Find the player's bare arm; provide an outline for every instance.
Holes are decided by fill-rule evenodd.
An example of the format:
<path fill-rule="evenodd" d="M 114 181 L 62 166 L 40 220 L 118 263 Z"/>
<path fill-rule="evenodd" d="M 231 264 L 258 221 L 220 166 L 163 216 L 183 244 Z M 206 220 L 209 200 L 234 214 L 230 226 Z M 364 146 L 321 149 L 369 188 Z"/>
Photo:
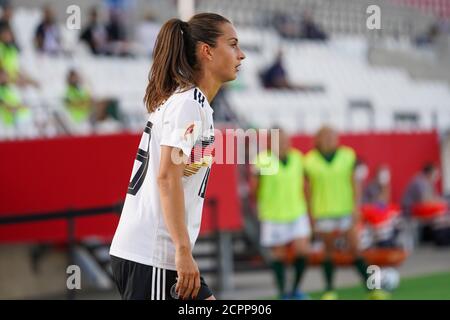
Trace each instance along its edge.
<path fill-rule="evenodd" d="M 192 298 L 196 297 L 200 288 L 200 275 L 198 267 L 192 256 L 192 252 L 190 244 L 189 236 L 185 221 L 184 196 L 182 182 L 183 172 L 186 161 L 176 164 L 172 159 L 173 152 L 179 152 L 180 156 L 185 157 L 180 149 L 167 146 L 161 146 L 161 160 L 158 178 L 158 184 L 164 219 L 176 249 L 176 255 L 175 259 L 178 275 L 178 279 L 176 291 L 182 299 Z"/>

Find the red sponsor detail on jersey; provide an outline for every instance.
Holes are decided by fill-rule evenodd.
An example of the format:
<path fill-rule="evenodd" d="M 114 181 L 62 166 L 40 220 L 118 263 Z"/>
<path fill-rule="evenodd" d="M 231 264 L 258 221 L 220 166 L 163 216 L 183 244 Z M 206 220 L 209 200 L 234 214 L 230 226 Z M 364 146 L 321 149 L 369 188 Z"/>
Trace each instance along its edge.
<path fill-rule="evenodd" d="M 184 136 L 185 137 L 186 137 L 194 132 L 195 124 L 193 123 L 189 125 L 185 131 Z"/>

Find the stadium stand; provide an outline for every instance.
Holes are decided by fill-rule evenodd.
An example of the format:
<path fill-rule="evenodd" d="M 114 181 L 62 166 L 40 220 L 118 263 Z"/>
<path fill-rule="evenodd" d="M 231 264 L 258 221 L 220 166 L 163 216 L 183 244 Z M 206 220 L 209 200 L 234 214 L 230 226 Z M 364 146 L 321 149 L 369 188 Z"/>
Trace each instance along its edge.
<path fill-rule="evenodd" d="M 291 132 L 313 132 L 321 122 L 328 120 L 342 130 L 386 130 L 397 128 L 403 113 L 407 112 L 407 127 L 429 130 L 433 128 L 444 129 L 450 125 L 450 116 L 448 112 L 450 93 L 448 86 L 440 81 L 416 81 L 400 68 L 372 66 L 366 61 L 370 46 L 365 35 L 337 35 L 327 42 L 285 41 L 270 28 L 260 29 L 256 28 L 257 23 L 240 21 L 234 10 L 238 3 L 232 1 L 225 6 L 228 11 L 221 11 L 220 2 L 210 1 L 204 4 L 200 0 L 199 9 L 216 11 L 235 17 L 243 48 L 247 50 L 248 57 L 239 78 L 231 87 L 229 98 L 235 111 L 252 125 L 267 127 L 276 122 L 287 128 Z M 77 44 L 75 36 L 62 27 L 64 48 L 72 54 L 55 57 L 37 54 L 30 45 L 33 34 L 33 27 L 38 23 L 40 14 L 39 9 L 17 8 L 13 18 L 13 25 L 21 52 L 21 64 L 26 71 L 44 85 L 38 90 L 30 89 L 23 92 L 24 100 L 33 104 L 37 114 L 57 115 L 61 111 L 64 86 L 63 79 L 70 68 L 77 67 L 91 86 L 92 93 L 101 97 L 113 94 L 118 97 L 127 119 L 127 128 L 138 130 L 141 124 L 137 119 L 142 118 L 144 110 L 141 100 L 150 61 L 144 57 L 132 58 L 92 57 L 84 46 Z M 326 89 L 324 94 L 311 94 L 299 92 L 265 91 L 259 83 L 258 74 L 272 59 L 279 47 L 285 52 L 285 62 L 293 81 L 321 83 Z M 374 113 L 374 122 L 370 122 L 366 111 L 351 107 L 355 100 L 369 104 Z M 306 1 L 290 2 L 295 10 L 301 10 Z M 250 12 L 254 12 L 255 2 L 245 1 Z M 347 12 L 348 7 L 343 0 L 341 10 Z M 272 5 L 271 0 L 257 7 L 262 11 L 266 3 Z M 253 113 L 249 110 L 263 110 L 268 112 Z M 415 49 L 411 47 L 407 53 L 413 54 Z M 321 4 L 329 11 L 326 2 Z M 349 113 L 354 120 L 348 121 Z M 428 100 L 433 95 L 433 103 Z M 239 11 L 243 10 L 240 2 Z M 269 6 L 267 10 L 276 9 Z"/>

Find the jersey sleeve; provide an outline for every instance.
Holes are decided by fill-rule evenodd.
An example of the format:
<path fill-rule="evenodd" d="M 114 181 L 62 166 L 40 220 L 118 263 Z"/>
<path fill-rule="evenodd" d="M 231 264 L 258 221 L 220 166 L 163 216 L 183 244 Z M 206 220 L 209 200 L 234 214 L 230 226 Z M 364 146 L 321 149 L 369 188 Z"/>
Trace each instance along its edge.
<path fill-rule="evenodd" d="M 175 147 L 181 149 L 184 154 L 189 157 L 193 147 L 201 135 L 202 129 L 202 120 L 200 106 L 195 100 L 186 100 L 185 101 L 174 105 L 166 106 L 169 108 L 165 111 L 162 127 L 162 133 L 160 145 Z"/>

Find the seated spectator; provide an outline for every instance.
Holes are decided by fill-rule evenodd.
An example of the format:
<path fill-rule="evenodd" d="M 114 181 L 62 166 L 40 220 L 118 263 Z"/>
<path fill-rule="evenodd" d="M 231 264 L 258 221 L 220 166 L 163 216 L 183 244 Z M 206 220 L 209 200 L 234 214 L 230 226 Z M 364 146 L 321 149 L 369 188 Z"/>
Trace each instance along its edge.
<path fill-rule="evenodd" d="M 121 118 L 119 111 L 118 101 L 110 98 L 104 99 L 94 99 L 86 88 L 83 87 L 80 76 L 76 70 L 70 70 L 68 74 L 66 93 L 64 98 L 66 107 L 72 122 L 77 125 L 87 128 L 91 125 L 96 127 L 101 126 L 100 122 L 105 122 L 114 126 L 113 130 L 121 128 Z M 87 129 L 83 131 L 90 131 Z"/>
<path fill-rule="evenodd" d="M 8 27 L 11 31 L 12 37 L 12 43 L 16 46 L 14 47 L 18 48 L 17 42 L 16 42 L 14 34 L 11 27 L 11 21 L 13 14 L 13 8 L 11 4 L 9 3 L 6 4 L 6 5 L 2 7 L 2 15 L 0 19 L 0 29 L 3 25 L 4 26 Z"/>
<path fill-rule="evenodd" d="M 6 70 L 0 67 L 0 135 L 11 138 L 21 136 L 31 136 L 32 124 L 32 117 L 30 109 L 23 105 L 18 91 L 8 82 L 8 76 Z"/>
<path fill-rule="evenodd" d="M 363 219 L 367 226 L 372 230 L 373 240 L 373 245 L 379 247 L 392 247 L 396 245 L 397 237 L 399 233 L 399 220 L 400 210 L 399 206 L 391 203 L 391 175 L 389 167 L 386 165 L 380 165 L 377 169 L 376 174 L 366 187 L 363 192 L 361 211 Z"/>
<path fill-rule="evenodd" d="M 97 8 L 93 7 L 90 12 L 90 20 L 86 28 L 82 31 L 81 35 L 80 40 L 85 41 L 90 48 L 92 53 L 96 55 L 109 54 L 108 39 L 107 31 L 105 25 L 99 21 L 99 16 Z"/>
<path fill-rule="evenodd" d="M 18 50 L 13 41 L 13 36 L 10 27 L 5 24 L 0 26 L 0 66 L 5 70 L 8 77 L 8 81 L 22 87 L 22 86 L 31 85 L 37 87 L 39 86 L 37 82 L 29 77 L 24 73 L 20 69 L 19 59 L 19 55 Z"/>
<path fill-rule="evenodd" d="M 439 204 L 445 202 L 439 195 L 436 189 L 436 183 L 439 178 L 439 171 L 436 165 L 432 163 L 427 163 L 422 169 L 410 182 L 407 186 L 402 199 L 402 206 L 406 214 L 409 215 L 413 214 L 416 206 L 423 204 Z"/>
<path fill-rule="evenodd" d="M 301 26 L 301 38 L 311 40 L 327 40 L 327 36 L 317 25 L 314 21 L 311 15 L 307 12 L 305 12 L 302 19 Z"/>
<path fill-rule="evenodd" d="M 374 177 L 368 184 L 364 190 L 363 195 L 363 203 L 375 204 L 382 207 L 388 205 L 390 202 L 390 191 L 391 189 L 390 184 L 391 174 L 388 165 L 382 165 L 378 167 L 378 168 L 376 173 Z"/>
<path fill-rule="evenodd" d="M 435 41 L 440 34 L 440 28 L 437 22 L 429 26 L 429 27 L 425 33 L 416 37 L 415 42 L 417 46 L 427 46 L 431 45 L 435 43 Z"/>
<path fill-rule="evenodd" d="M 51 54 L 58 54 L 61 50 L 61 44 L 60 33 L 56 21 L 54 13 L 51 7 L 47 5 L 43 9 L 43 20 L 38 26 L 35 32 L 35 38 L 34 40 L 36 49 L 41 52 Z"/>
<path fill-rule="evenodd" d="M 109 22 L 106 26 L 108 42 L 109 47 L 109 51 L 112 55 L 121 56 L 131 56 L 131 51 L 126 28 L 122 21 L 122 17 L 119 11 L 114 10 L 110 10 Z"/>
<path fill-rule="evenodd" d="M 8 73 L 9 81 L 14 82 L 18 78 L 19 70 L 19 53 L 17 47 L 14 45 L 12 32 L 9 26 L 5 24 L 0 26 L 0 62 L 3 68 Z"/>
<path fill-rule="evenodd" d="M 276 30 L 280 36 L 286 39 L 297 39 L 300 37 L 298 20 L 296 22 L 295 18 L 287 14 L 279 12 L 275 14 L 273 20 L 273 24 Z"/>
<path fill-rule="evenodd" d="M 421 242 L 432 241 L 437 244 L 450 243 L 450 228 L 446 227 L 450 225 L 450 219 L 448 213 L 448 204 L 446 200 L 440 196 L 436 188 L 436 184 L 440 176 L 438 167 L 432 163 L 428 163 L 422 169 L 411 181 L 408 185 L 403 196 L 402 205 L 407 216 L 416 218 L 409 220 L 415 223 L 414 234 L 415 242 Z"/>
<path fill-rule="evenodd" d="M 274 62 L 270 67 L 260 74 L 261 80 L 265 88 L 270 89 L 286 89 L 290 90 L 313 91 L 324 91 L 323 87 L 319 85 L 310 86 L 304 85 L 295 84 L 289 81 L 285 68 L 283 64 L 283 54 L 280 50 Z"/>

